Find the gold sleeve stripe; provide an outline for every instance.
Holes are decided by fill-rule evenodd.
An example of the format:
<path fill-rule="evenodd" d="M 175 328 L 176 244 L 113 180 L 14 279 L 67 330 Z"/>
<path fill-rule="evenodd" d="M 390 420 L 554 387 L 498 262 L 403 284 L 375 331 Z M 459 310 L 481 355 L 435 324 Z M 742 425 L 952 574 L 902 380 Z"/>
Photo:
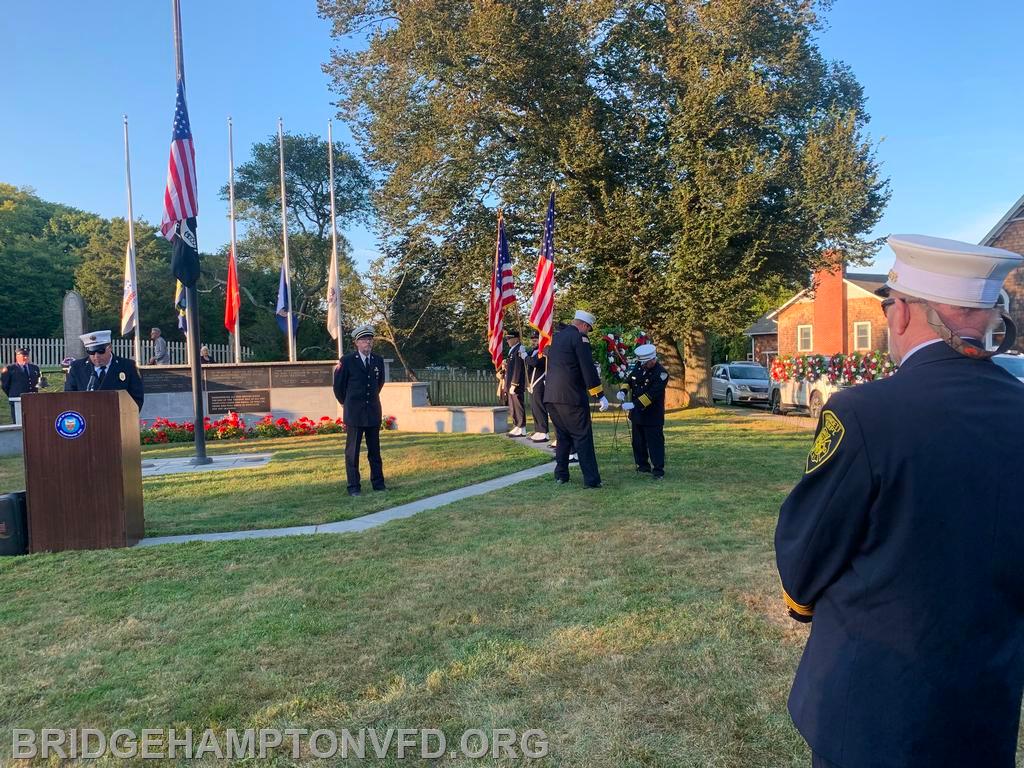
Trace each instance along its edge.
<path fill-rule="evenodd" d="M 596 396 L 603 391 L 603 385 L 599 385 L 587 390 L 591 396 Z"/>
<path fill-rule="evenodd" d="M 814 615 L 813 605 L 804 605 L 797 603 L 783 588 L 783 599 L 788 608 L 802 616 L 809 617 Z"/>
<path fill-rule="evenodd" d="M 641 404 L 645 407 L 649 407 L 652 402 L 650 398 L 647 394 L 642 394 L 638 399 Z"/>
<path fill-rule="evenodd" d="M 629 389 L 629 384 L 619 384 L 619 389 L 624 391 Z"/>

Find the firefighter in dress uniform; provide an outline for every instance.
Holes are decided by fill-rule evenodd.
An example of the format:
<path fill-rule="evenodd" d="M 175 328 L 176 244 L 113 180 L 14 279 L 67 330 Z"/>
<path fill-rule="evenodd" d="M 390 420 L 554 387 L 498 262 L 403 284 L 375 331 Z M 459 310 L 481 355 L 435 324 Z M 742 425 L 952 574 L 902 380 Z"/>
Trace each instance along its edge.
<path fill-rule="evenodd" d="M 664 434 L 665 410 L 665 392 L 670 376 L 657 359 L 655 344 L 645 344 L 636 347 L 637 362 L 628 374 L 625 388 L 617 392 L 617 397 L 622 403 L 622 408 L 627 411 L 631 426 L 631 442 L 637 472 L 651 474 L 654 479 L 662 479 L 664 475 L 665 449 Z"/>
<path fill-rule="evenodd" d="M 346 427 L 346 440 L 345 457 L 347 488 L 350 496 L 359 496 L 361 492 L 361 480 L 359 468 L 359 455 L 361 444 L 365 437 L 372 488 L 376 491 L 386 490 L 380 447 L 380 431 L 382 419 L 382 408 L 379 394 L 385 383 L 384 370 L 384 360 L 378 355 L 371 352 L 375 332 L 373 326 L 361 325 L 351 333 L 357 348 L 343 357 L 335 369 L 333 387 L 335 397 L 343 406 L 343 417 Z"/>
<path fill-rule="evenodd" d="M 801 479 L 782 506 L 774 537 L 785 603 L 794 617 L 813 622 L 788 703 L 793 722 L 812 748 L 814 766 L 848 768 L 1013 768 L 1024 679 L 1024 463 L 1024 385 L 991 361 L 982 341 L 1000 319 L 995 308 L 1004 279 L 1023 259 L 1010 251 L 909 234 L 887 239 L 897 258 L 882 290 L 891 357 L 901 366 L 893 376 L 840 391 L 825 404 Z M 1003 349 L 1013 343 L 1013 322 L 1006 316 Z"/>

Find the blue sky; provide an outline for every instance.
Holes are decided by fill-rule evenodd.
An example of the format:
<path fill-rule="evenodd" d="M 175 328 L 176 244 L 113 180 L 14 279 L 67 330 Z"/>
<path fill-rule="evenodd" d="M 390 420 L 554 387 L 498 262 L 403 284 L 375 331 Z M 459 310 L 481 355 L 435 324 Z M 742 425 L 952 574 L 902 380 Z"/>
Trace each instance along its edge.
<path fill-rule="evenodd" d="M 836 0 L 819 43 L 826 56 L 848 62 L 864 87 L 884 173 L 891 178 L 893 198 L 875 233 L 917 232 L 977 242 L 1024 192 L 1024 103 L 1019 97 L 1019 31 L 1024 28 L 1024 4 L 1002 0 L 978 0 L 972 4 L 947 0 Z M 0 17 L 3 118 L 0 122 L 0 181 L 34 187 L 42 197 L 108 216 L 126 215 L 121 114 L 130 119 L 135 214 L 159 223 L 173 108 L 174 77 L 169 4 L 166 0 L 53 0 L 47 3 L 9 2 Z M 273 135 L 279 115 L 288 131 L 326 134 L 326 122 L 335 115 L 327 79 L 319 67 L 330 55 L 329 25 L 317 17 L 313 0 L 204 0 L 182 0 L 188 105 L 197 146 L 201 248 L 212 252 L 229 239 L 226 208 L 216 192 L 228 177 L 226 116 L 234 119 L 236 164 L 245 160 L 249 145 Z M 362 264 L 374 249 L 373 235 L 362 229 L 346 231 Z M 891 261 L 883 249 L 873 269 L 885 271 Z M 335 138 L 348 140 L 344 126 L 335 121 Z"/>

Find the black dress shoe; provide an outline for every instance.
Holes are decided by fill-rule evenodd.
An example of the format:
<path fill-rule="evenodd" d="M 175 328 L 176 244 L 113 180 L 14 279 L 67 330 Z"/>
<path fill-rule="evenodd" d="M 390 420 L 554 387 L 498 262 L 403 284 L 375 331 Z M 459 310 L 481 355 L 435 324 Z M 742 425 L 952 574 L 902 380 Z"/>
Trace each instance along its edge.
<path fill-rule="evenodd" d="M 651 469 L 648 467 L 642 467 L 638 466 L 637 468 L 636 466 L 636 472 L 639 473 L 650 473 Z"/>
<path fill-rule="evenodd" d="M 586 485 L 583 487 L 590 489 L 599 489 L 603 487 L 603 485 L 601 482 L 591 485 Z"/>
<path fill-rule="evenodd" d="M 375 491 L 383 491 L 387 490 L 387 487 L 382 485 L 383 486 L 375 487 L 372 489 Z"/>
<path fill-rule="evenodd" d="M 560 478 L 556 478 L 556 483 L 559 485 L 564 485 L 569 483 L 569 481 L 565 479 Z"/>
<path fill-rule="evenodd" d="M 349 490 L 348 493 L 351 497 L 357 497 L 361 495 L 361 492 L 358 490 Z"/>
<path fill-rule="evenodd" d="M 664 480 L 664 474 L 652 474 L 652 479 L 655 480 Z"/>

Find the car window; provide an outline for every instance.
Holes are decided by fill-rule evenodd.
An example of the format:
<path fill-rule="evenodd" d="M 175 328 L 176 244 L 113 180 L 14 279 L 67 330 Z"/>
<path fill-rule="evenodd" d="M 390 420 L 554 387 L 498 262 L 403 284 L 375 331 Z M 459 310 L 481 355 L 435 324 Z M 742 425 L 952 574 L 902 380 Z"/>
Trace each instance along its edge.
<path fill-rule="evenodd" d="M 768 381 L 768 370 L 760 366 L 748 365 L 736 365 L 730 367 L 730 373 L 733 379 L 761 380 Z"/>
<path fill-rule="evenodd" d="M 992 358 L 993 362 L 1002 367 L 1016 377 L 1024 377 L 1024 356 L 1020 357 L 1012 356 L 998 356 Z"/>

